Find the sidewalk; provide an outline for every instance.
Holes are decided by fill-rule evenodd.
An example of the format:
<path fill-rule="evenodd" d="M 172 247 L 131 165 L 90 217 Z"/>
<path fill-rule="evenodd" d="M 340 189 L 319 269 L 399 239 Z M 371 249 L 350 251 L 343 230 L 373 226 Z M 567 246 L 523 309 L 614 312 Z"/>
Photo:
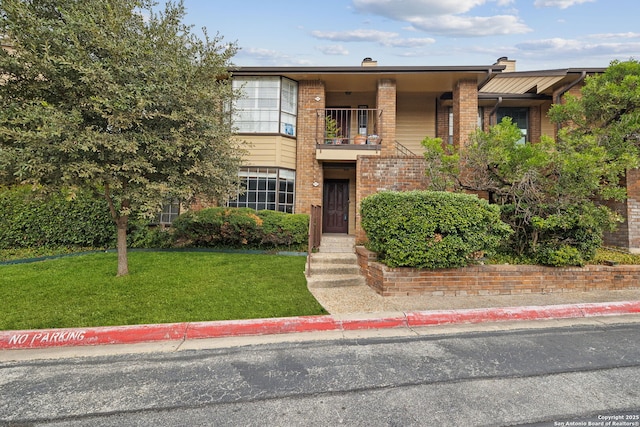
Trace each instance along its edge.
<path fill-rule="evenodd" d="M 309 290 L 319 302 L 331 314 L 364 313 L 408 311 L 445 310 L 478 309 L 500 307 L 545 306 L 571 304 L 619 302 L 626 301 L 640 301 L 640 289 L 634 290 L 579 292 L 563 292 L 543 294 L 502 295 L 492 296 L 418 296 L 382 297 L 366 285 L 351 286 L 330 288 L 314 288 Z"/>

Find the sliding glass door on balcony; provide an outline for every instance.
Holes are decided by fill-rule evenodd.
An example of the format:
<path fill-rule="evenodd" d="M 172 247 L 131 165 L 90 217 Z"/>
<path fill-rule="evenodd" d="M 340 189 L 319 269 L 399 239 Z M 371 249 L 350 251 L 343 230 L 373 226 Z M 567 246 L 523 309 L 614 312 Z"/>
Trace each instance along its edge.
<path fill-rule="evenodd" d="M 316 140 L 317 144 L 333 145 L 364 144 L 377 145 L 381 143 L 381 139 L 379 135 L 381 131 L 381 110 L 364 108 L 327 108 L 317 110 L 317 133 Z"/>

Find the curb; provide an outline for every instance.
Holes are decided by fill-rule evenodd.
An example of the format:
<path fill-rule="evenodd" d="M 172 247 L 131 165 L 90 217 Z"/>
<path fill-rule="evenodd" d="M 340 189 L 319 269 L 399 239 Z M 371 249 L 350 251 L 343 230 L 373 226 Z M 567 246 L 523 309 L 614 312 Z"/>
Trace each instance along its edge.
<path fill-rule="evenodd" d="M 57 347 L 85 346 L 115 344 L 130 344 L 163 341 L 182 341 L 199 339 L 308 332 L 344 331 L 375 329 L 412 328 L 450 324 L 466 324 L 473 323 L 578 318 L 632 314 L 640 314 L 640 300 L 620 302 L 569 304 L 565 305 L 510 307 L 473 309 L 406 312 L 396 316 L 373 318 L 358 318 L 342 319 L 338 316 L 330 315 L 261 319 L 176 323 L 152 325 L 144 325 L 36 330 L 0 331 L 0 350 L 37 349 Z"/>

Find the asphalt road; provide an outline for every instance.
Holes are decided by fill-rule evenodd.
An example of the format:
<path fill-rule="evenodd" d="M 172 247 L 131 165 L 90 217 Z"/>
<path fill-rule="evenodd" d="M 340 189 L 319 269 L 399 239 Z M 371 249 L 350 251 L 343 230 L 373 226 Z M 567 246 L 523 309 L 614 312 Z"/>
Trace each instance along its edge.
<path fill-rule="evenodd" d="M 0 364 L 0 425 L 15 426 L 290 426 L 392 426 L 615 425 L 640 426 L 640 323 L 604 324 L 545 329 L 472 332 L 450 334 L 277 343 L 213 349 L 5 362 Z"/>

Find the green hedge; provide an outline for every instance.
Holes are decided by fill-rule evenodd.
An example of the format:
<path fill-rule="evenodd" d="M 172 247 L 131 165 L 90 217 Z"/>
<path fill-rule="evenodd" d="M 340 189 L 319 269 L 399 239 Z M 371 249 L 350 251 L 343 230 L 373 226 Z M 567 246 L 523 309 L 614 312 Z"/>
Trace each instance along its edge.
<path fill-rule="evenodd" d="M 63 193 L 44 195 L 33 192 L 29 186 L 0 188 L 0 249 L 17 248 L 54 247 L 66 246 L 73 247 L 104 247 L 113 246 L 116 234 L 114 223 L 110 216 L 106 202 L 80 192 L 69 201 Z"/>
<path fill-rule="evenodd" d="M 189 211 L 179 216 L 172 224 L 172 232 L 177 244 L 183 246 L 248 248 L 264 249 L 285 248 L 292 250 L 306 250 L 309 217 L 305 214 L 289 214 L 273 211 L 257 211 L 247 208 L 232 208 L 219 207 L 193 211 Z"/>
<path fill-rule="evenodd" d="M 440 268 L 451 268 L 469 265 L 480 257 L 491 254 L 512 231 L 510 227 L 501 221 L 499 207 L 472 195 L 445 192 L 425 191 L 413 191 L 409 192 L 383 192 L 372 195 L 363 200 L 361 206 L 362 227 L 366 231 L 368 240 L 367 247 L 378 254 L 380 261 L 391 267 Z"/>

